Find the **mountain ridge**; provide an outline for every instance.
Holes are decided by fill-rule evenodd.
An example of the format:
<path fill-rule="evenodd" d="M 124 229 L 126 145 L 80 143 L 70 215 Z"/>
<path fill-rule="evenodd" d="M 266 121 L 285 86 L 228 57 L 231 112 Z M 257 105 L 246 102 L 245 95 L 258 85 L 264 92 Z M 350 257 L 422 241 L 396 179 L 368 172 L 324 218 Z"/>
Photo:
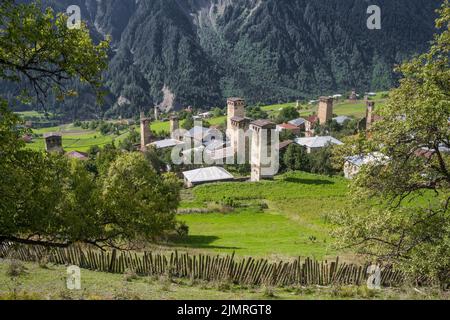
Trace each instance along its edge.
<path fill-rule="evenodd" d="M 434 32 L 435 10 L 442 1 L 404 0 L 393 1 L 381 0 L 366 1 L 356 0 L 184 0 L 142 0 L 134 1 L 112 0 L 47 0 L 42 3 L 62 11 L 70 4 L 80 5 L 82 18 L 88 22 L 94 38 L 99 39 L 110 33 L 112 39 L 111 59 L 104 83 L 110 92 L 111 101 L 101 109 L 109 115 L 129 116 L 144 108 L 150 108 L 164 101 L 173 101 L 176 107 L 191 105 L 204 108 L 223 105 L 226 96 L 243 96 L 251 103 L 269 103 L 313 97 L 320 94 L 349 91 L 354 87 L 361 91 L 385 90 L 396 84 L 396 77 L 392 67 L 413 55 L 425 51 Z M 366 26 L 368 5 L 379 5 L 382 9 L 382 30 L 368 30 Z"/>

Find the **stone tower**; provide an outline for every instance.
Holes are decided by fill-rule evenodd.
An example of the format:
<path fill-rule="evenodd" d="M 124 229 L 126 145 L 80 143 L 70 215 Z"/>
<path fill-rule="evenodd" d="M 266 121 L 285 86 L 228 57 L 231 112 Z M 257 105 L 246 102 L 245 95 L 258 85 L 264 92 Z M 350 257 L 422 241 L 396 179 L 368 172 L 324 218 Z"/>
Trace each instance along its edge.
<path fill-rule="evenodd" d="M 230 130 L 232 127 L 232 123 L 231 119 L 236 117 L 243 118 L 245 117 L 245 100 L 240 98 L 229 98 L 227 101 L 227 130 Z"/>
<path fill-rule="evenodd" d="M 154 116 L 156 122 L 157 120 L 158 122 L 159 118 L 160 111 L 158 106 L 155 106 L 154 109 Z"/>
<path fill-rule="evenodd" d="M 144 112 L 141 112 L 140 119 L 140 125 L 141 145 L 141 150 L 144 151 L 146 150 L 146 146 L 151 142 L 151 136 L 150 125 L 151 121 L 150 118 L 145 117 L 145 116 Z"/>
<path fill-rule="evenodd" d="M 64 151 L 62 145 L 62 137 L 60 134 L 54 133 L 46 133 L 48 134 L 44 134 L 45 143 L 46 151 L 49 152 L 63 153 Z"/>
<path fill-rule="evenodd" d="M 367 101 L 366 104 L 367 108 L 366 109 L 366 129 L 367 131 L 371 129 L 372 125 L 375 121 L 374 110 L 375 112 L 375 102 L 371 101 Z"/>
<path fill-rule="evenodd" d="M 182 136 L 181 138 L 179 132 L 180 127 L 179 124 L 179 119 L 176 115 L 172 115 L 170 118 L 170 130 L 171 138 L 177 140 L 182 140 Z"/>
<path fill-rule="evenodd" d="M 249 126 L 250 121 L 245 117 L 245 100 L 240 98 L 229 98 L 227 101 L 227 134 L 231 143 L 231 146 L 235 154 L 238 152 L 244 152 L 245 148 L 245 136 L 244 131 L 247 131 Z"/>
<path fill-rule="evenodd" d="M 276 130 L 276 124 L 267 120 L 258 120 L 250 123 L 250 129 L 252 132 L 251 159 L 251 182 L 258 182 L 265 178 L 273 178 L 278 171 L 279 167 L 279 145 L 273 145 L 273 140 L 277 141 L 279 140 L 271 135 L 277 134 Z"/>
<path fill-rule="evenodd" d="M 248 131 L 251 119 L 236 116 L 236 117 L 231 118 L 231 128 L 229 131 L 231 146 L 234 154 L 241 152 L 245 152 L 246 148 L 246 132 Z"/>
<path fill-rule="evenodd" d="M 327 122 L 332 120 L 333 116 L 333 100 L 332 98 L 324 97 L 319 97 L 319 102 L 318 117 L 321 125 L 325 125 Z"/>
<path fill-rule="evenodd" d="M 349 100 L 355 102 L 358 100 L 358 96 L 356 90 L 357 89 L 352 89 L 351 96 L 350 94 Z"/>

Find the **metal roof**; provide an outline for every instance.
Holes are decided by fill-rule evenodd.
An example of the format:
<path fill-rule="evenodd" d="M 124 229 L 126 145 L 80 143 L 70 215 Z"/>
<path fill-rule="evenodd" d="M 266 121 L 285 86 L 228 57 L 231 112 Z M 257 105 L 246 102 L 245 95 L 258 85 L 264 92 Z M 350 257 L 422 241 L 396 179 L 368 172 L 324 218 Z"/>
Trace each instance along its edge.
<path fill-rule="evenodd" d="M 353 119 L 347 116 L 339 116 L 332 119 L 337 122 L 337 123 L 341 125 L 344 124 L 345 121 Z"/>
<path fill-rule="evenodd" d="M 298 144 L 309 148 L 322 148 L 330 144 L 343 145 L 343 142 L 340 141 L 330 136 L 315 136 L 317 137 L 298 138 L 294 141 Z"/>
<path fill-rule="evenodd" d="M 209 167 L 183 172 L 185 179 L 192 183 L 200 183 L 231 180 L 235 178 L 227 171 L 223 168 L 219 167 Z"/>
<path fill-rule="evenodd" d="M 361 154 L 362 155 L 357 155 L 346 158 L 347 162 L 349 162 L 354 165 L 359 167 L 360 166 L 364 165 L 378 162 L 383 164 L 387 162 L 388 158 L 382 154 L 378 152 L 376 152 L 369 154 L 365 155 Z"/>
<path fill-rule="evenodd" d="M 148 145 L 156 147 L 156 149 L 161 149 L 174 147 L 181 144 L 184 144 L 184 142 L 178 140 L 172 139 L 164 139 L 166 140 L 162 140 L 154 142 Z"/>
<path fill-rule="evenodd" d="M 293 120 L 292 120 L 287 123 L 297 126 L 298 127 L 299 127 L 304 124 L 305 124 L 306 120 L 307 119 L 302 118 L 298 118 Z"/>
<path fill-rule="evenodd" d="M 87 160 L 89 159 L 88 154 L 81 152 L 76 151 L 72 151 L 67 153 L 66 154 L 67 157 L 82 160 Z"/>
<path fill-rule="evenodd" d="M 195 126 L 185 134 L 186 137 L 195 138 L 201 138 L 205 137 L 208 133 L 209 129 L 204 127 L 199 126 Z"/>

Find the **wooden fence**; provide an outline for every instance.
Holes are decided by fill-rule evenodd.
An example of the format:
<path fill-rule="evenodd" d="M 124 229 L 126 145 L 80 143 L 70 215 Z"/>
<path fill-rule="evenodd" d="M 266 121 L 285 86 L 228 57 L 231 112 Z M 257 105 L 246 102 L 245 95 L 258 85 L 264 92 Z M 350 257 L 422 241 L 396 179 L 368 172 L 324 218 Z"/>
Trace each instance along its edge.
<path fill-rule="evenodd" d="M 263 285 L 276 286 L 291 286 L 296 285 L 307 286 L 318 285 L 322 286 L 337 285 L 364 285 L 368 280 L 367 270 L 370 265 L 358 265 L 339 262 L 339 258 L 331 262 L 325 261 L 321 262 L 309 258 L 303 259 L 299 258 L 288 262 L 271 262 L 265 259 L 244 258 L 238 259 L 234 255 L 216 255 L 218 256 L 174 252 L 167 254 L 146 252 L 142 253 L 115 251 L 104 251 L 76 246 L 65 248 L 47 248 L 39 246 L 28 246 L 12 244 L 0 244 L 0 258 L 15 259 L 30 262 L 38 262 L 44 259 L 51 263 L 63 265 L 76 265 L 81 268 L 96 271 L 122 274 L 130 270 L 141 276 L 163 276 L 211 281 L 226 281 L 241 285 L 259 286 Z M 402 273 L 386 267 L 381 270 L 381 284 L 386 287 L 402 285 L 403 280 Z"/>

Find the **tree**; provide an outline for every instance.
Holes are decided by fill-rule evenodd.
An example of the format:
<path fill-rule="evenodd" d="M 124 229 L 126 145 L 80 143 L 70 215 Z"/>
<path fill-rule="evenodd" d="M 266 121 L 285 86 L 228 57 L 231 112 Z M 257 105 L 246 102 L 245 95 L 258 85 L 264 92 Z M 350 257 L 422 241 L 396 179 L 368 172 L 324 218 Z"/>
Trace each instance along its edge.
<path fill-rule="evenodd" d="M 26 150 L 20 147 L 18 148 L 9 148 L 8 157 L 1 157 L 0 164 L 0 194 L 2 201 L 0 208 L 0 243 L 5 241 L 29 244 L 37 244 L 49 246 L 64 246 L 79 241 L 90 243 L 95 243 L 103 238 L 100 222 L 97 218 L 96 187 L 92 175 L 85 170 L 81 163 L 70 163 L 65 157 Z M 5 121 L 1 121 L 0 126 L 2 132 L 5 127 Z M 4 154 L 5 150 L 3 143 L 0 153 Z"/>
<path fill-rule="evenodd" d="M 194 119 L 192 115 L 190 114 L 189 113 L 186 117 L 185 121 L 184 121 L 181 126 L 183 128 L 181 129 L 190 130 L 194 127 Z"/>
<path fill-rule="evenodd" d="M 107 232 L 110 237 L 118 237 L 130 241 L 140 238 L 147 240 L 153 240 L 157 237 L 163 235 L 165 231 L 173 230 L 175 226 L 175 215 L 180 200 L 179 196 L 181 185 L 177 177 L 172 174 L 159 175 L 141 153 L 129 153 L 120 156 L 112 164 L 102 183 L 102 191 L 101 198 L 104 205 L 102 215 L 111 222 Z"/>
<path fill-rule="evenodd" d="M 306 151 L 302 146 L 295 144 L 291 144 L 288 148 L 284 155 L 283 160 L 284 164 L 288 170 L 296 171 L 296 170 L 310 172 L 310 164 L 308 155 Z"/>
<path fill-rule="evenodd" d="M 266 119 L 269 117 L 268 113 L 261 109 L 261 107 L 257 106 L 253 106 L 255 107 L 248 107 L 246 110 L 246 116 L 252 119 Z"/>
<path fill-rule="evenodd" d="M 98 90 L 101 86 L 101 72 L 107 67 L 107 60 L 108 40 L 95 45 L 90 38 L 89 31 L 85 25 L 78 29 L 68 29 L 67 24 L 67 16 L 60 14 L 56 14 L 49 8 L 42 12 L 39 4 L 17 4 L 12 0 L 5 0 L 0 5 L 0 18 L 2 29 L 0 36 L 0 78 L 14 82 L 28 83 L 31 90 L 23 90 L 21 100 L 28 100 L 34 97 L 43 105 L 50 91 L 61 100 L 65 97 L 76 94 L 70 86 L 73 79 L 77 79 L 92 86 L 100 97 L 102 93 Z"/>
<path fill-rule="evenodd" d="M 27 131 L 21 127 L 20 119 L 9 110 L 6 101 L 0 99 L 0 217 L 0 241 L 42 245 L 50 247 L 65 247 L 79 241 L 100 246 L 127 246 L 128 242 L 137 239 L 147 239 L 157 237 L 175 225 L 174 217 L 179 201 L 179 183 L 175 176 L 169 175 L 159 176 L 141 154 L 124 155 L 112 145 L 100 151 L 94 149 L 91 155 L 96 163 L 95 170 L 88 170 L 83 163 L 69 160 L 62 156 L 27 150 L 21 138 Z M 0 34 L 0 79 L 22 83 L 26 81 L 32 86 L 30 91 L 25 87 L 21 98 L 34 98 L 42 102 L 46 95 L 53 91 L 62 98 L 73 93 L 70 80 L 77 78 L 98 90 L 100 86 L 101 72 L 106 65 L 107 41 L 94 46 L 85 24 L 79 29 L 68 29 L 65 15 L 56 15 L 49 9 L 42 12 L 37 4 L 15 4 L 13 0 L 0 3 L 0 19 L 2 26 Z"/>
<path fill-rule="evenodd" d="M 216 117 L 216 118 L 224 115 L 224 111 L 221 108 L 217 107 L 213 109 L 212 112 L 213 116 Z"/>
<path fill-rule="evenodd" d="M 130 152 L 135 150 L 135 145 L 139 144 L 140 140 L 140 134 L 132 127 L 131 127 L 128 135 L 120 144 L 120 148 L 124 150 L 130 151 Z"/>
<path fill-rule="evenodd" d="M 313 173 L 331 176 L 337 174 L 337 172 L 333 164 L 332 159 L 333 150 L 335 146 L 330 144 L 319 150 L 315 151 L 308 155 L 309 157 L 310 168 L 310 172 Z"/>
<path fill-rule="evenodd" d="M 336 215 L 335 220 L 337 226 L 336 235 L 341 245 L 354 247 L 361 253 L 398 266 L 416 279 L 420 276 L 425 276 L 440 283 L 444 287 L 449 284 L 450 274 L 450 156 L 447 150 L 450 146 L 450 131 L 448 123 L 450 116 L 450 81 L 449 64 L 450 42 L 450 2 L 444 1 L 436 25 L 442 32 L 436 35 L 433 44 L 428 52 L 401 65 L 397 70 L 403 75 L 398 88 L 391 90 L 387 105 L 379 107 L 377 113 L 383 118 L 373 126 L 370 133 L 371 139 L 363 141 L 359 140 L 358 145 L 349 147 L 364 153 L 379 152 L 385 155 L 386 159 L 364 167 L 352 184 L 352 205 L 357 208 L 357 212 L 349 209 Z"/>
<path fill-rule="evenodd" d="M 157 147 L 150 147 L 152 148 L 148 148 L 144 154 L 145 155 L 145 159 L 149 162 L 154 170 L 159 173 L 165 172 L 167 169 L 167 163 L 164 161 L 167 160 L 163 158 L 156 148 Z"/>
<path fill-rule="evenodd" d="M 284 123 L 294 119 L 299 118 L 300 115 L 298 111 L 295 107 L 288 107 L 282 109 L 276 120 L 279 123 Z"/>

